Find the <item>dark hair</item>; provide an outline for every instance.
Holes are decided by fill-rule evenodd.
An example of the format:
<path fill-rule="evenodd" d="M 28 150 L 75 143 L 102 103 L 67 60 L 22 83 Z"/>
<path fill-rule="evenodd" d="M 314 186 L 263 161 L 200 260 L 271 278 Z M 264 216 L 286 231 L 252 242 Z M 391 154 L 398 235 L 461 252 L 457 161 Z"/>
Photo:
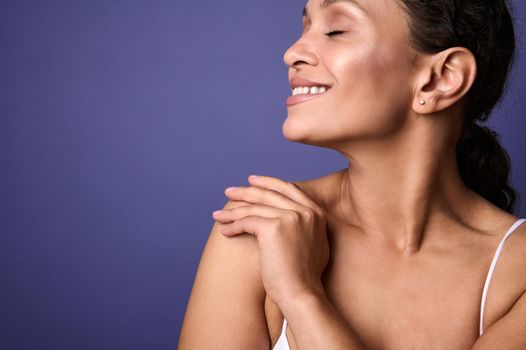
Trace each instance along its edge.
<path fill-rule="evenodd" d="M 508 81 L 508 74 L 515 60 L 515 31 L 509 8 L 505 0 L 400 0 L 408 17 L 411 46 L 418 51 L 431 54 L 440 52 L 451 47 L 465 47 L 473 53 L 477 62 L 477 77 L 465 97 L 464 121 L 461 134 L 456 147 L 457 162 L 460 174 L 466 186 L 500 208 L 510 213 L 514 212 L 518 194 L 508 183 L 511 170 L 511 161 L 509 155 L 500 144 L 498 134 L 487 127 L 479 125 L 476 121 L 485 122 L 495 106 L 500 100 Z"/>

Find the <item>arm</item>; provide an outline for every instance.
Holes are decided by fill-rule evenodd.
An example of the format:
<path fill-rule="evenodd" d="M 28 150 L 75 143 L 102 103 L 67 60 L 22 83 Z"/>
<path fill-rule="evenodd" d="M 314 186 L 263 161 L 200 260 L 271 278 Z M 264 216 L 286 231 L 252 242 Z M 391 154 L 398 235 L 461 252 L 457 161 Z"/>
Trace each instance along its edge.
<path fill-rule="evenodd" d="M 242 235 L 232 238 L 225 237 L 219 231 L 222 225 L 216 222 L 213 226 L 200 261 L 187 307 L 178 345 L 178 350 L 207 349 L 256 349 L 269 349 L 270 343 L 264 309 L 265 292 L 261 280 L 258 261 L 258 244 L 252 235 Z M 224 207 L 225 209 L 243 206 L 242 202 L 228 201 Z"/>
<path fill-rule="evenodd" d="M 322 290 L 321 292 L 305 293 L 302 297 L 297 297 L 284 304 L 283 313 L 291 327 L 294 337 L 299 349 L 303 350 L 318 349 L 332 349 L 353 350 L 366 349 L 360 341 L 358 337 L 328 299 Z"/>
<path fill-rule="evenodd" d="M 510 310 L 510 311 L 488 328 L 477 340 L 473 345 L 472 350 L 481 350 L 500 349 L 505 350 L 518 349 L 526 349 L 526 292 L 522 294 L 522 295 Z"/>

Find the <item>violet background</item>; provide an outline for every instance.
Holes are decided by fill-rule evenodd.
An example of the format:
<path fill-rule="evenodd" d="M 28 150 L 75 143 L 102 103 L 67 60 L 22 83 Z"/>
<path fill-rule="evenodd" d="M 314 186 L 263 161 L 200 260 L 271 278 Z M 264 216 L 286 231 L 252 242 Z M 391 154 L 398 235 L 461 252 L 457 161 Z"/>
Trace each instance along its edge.
<path fill-rule="evenodd" d="M 223 191 L 229 185 L 247 185 L 246 177 L 252 173 L 294 180 L 318 177 L 346 166 L 345 159 L 335 152 L 287 141 L 280 130 L 286 116 L 285 98 L 289 95 L 287 68 L 282 59 L 284 52 L 301 34 L 301 11 L 306 1 L 268 1 L 67 0 L 4 0 L 0 1 L 0 275 L 0 349 L 175 349 L 186 305 L 199 259 L 213 222 L 211 212 L 222 207 L 226 200 Z M 511 77 L 510 90 L 491 120 L 513 160 L 513 185 L 526 197 L 525 120 L 526 101 L 525 34 L 526 2 L 514 0 L 520 58 Z M 526 217 L 525 204 L 519 214 Z"/>

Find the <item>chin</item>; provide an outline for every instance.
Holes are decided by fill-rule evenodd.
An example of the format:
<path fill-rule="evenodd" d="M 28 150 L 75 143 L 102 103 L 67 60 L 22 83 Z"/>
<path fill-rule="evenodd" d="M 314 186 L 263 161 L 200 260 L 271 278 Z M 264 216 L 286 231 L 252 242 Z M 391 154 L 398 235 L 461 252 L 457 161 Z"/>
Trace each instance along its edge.
<path fill-rule="evenodd" d="M 308 140 L 310 135 L 311 138 L 314 131 L 305 121 L 300 118 L 295 119 L 288 116 L 282 126 L 282 132 L 285 138 L 290 141 L 297 142 L 304 142 Z"/>
<path fill-rule="evenodd" d="M 284 136 L 288 141 L 300 143 L 308 145 L 315 146 L 325 147 L 327 144 L 327 140 L 321 139 L 320 138 L 321 135 L 319 127 L 310 126 L 306 123 L 301 121 L 298 122 L 287 119 L 284 123 L 282 127 L 282 132 Z"/>

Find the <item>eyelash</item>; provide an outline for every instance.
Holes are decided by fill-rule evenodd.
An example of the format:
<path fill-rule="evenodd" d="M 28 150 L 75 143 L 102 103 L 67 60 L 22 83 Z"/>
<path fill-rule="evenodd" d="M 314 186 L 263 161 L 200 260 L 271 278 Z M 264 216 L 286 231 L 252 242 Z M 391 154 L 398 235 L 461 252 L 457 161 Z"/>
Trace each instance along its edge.
<path fill-rule="evenodd" d="M 337 35 L 345 33 L 345 31 L 332 31 L 324 34 L 328 36 L 329 36 L 329 37 L 333 35 Z"/>

